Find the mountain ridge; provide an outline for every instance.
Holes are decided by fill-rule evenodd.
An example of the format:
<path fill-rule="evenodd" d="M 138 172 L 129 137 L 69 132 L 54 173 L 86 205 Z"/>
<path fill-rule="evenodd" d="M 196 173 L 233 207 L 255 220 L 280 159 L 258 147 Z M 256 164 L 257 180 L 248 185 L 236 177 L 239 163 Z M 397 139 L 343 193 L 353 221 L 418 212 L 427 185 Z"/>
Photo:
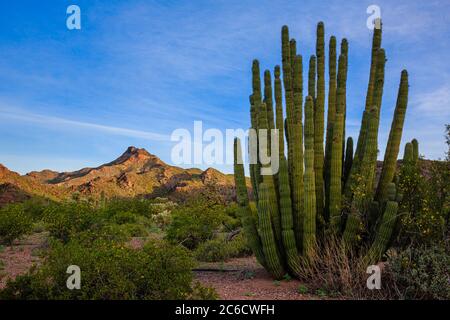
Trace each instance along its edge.
<path fill-rule="evenodd" d="M 13 185 L 23 193 L 32 195 L 45 196 L 55 200 L 61 200 L 66 199 L 77 192 L 86 197 L 92 198 L 107 197 L 134 197 L 139 196 L 150 197 L 167 197 L 179 201 L 183 201 L 199 193 L 208 193 L 227 203 L 235 199 L 235 192 L 233 175 L 227 175 L 213 168 L 203 170 L 196 168 L 185 169 L 167 164 L 163 161 L 143 148 L 137 148 L 131 145 L 119 157 L 112 161 L 96 167 L 87 167 L 71 172 L 59 172 L 48 169 L 30 172 L 24 175 L 20 175 L 0 164 L 0 184 L 7 183 Z M 16 190 L 9 186 L 8 190 Z"/>

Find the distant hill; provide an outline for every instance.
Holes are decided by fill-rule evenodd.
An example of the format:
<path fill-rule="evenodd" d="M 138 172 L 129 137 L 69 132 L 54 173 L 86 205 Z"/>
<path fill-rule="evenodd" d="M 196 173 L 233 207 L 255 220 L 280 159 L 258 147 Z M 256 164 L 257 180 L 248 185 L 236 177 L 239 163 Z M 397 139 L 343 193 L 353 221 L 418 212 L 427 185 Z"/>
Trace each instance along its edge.
<path fill-rule="evenodd" d="M 151 197 L 167 197 L 176 201 L 183 201 L 193 196 L 200 194 L 211 197 L 215 197 L 226 202 L 234 200 L 235 196 L 234 180 L 233 175 L 224 174 L 212 168 L 203 171 L 195 168 L 185 169 L 167 164 L 156 156 L 151 154 L 144 149 L 129 147 L 122 155 L 115 160 L 95 168 L 85 168 L 72 172 L 57 172 L 49 170 L 34 171 L 22 176 L 0 165 L 0 185 L 7 184 L 9 188 L 14 187 L 25 194 L 44 196 L 55 200 L 69 198 L 73 193 L 78 192 L 83 196 L 97 198 L 104 196 L 108 198 L 115 197 L 134 197 L 138 196 Z M 0 197 L 2 192 L 0 187 Z"/>
<path fill-rule="evenodd" d="M 180 202 L 198 195 L 213 198 L 220 201 L 227 202 L 235 200 L 234 178 L 232 174 L 224 174 L 217 170 L 212 168 L 205 170 L 195 168 L 185 169 L 167 164 L 156 156 L 143 149 L 130 146 L 123 154 L 113 161 L 94 168 L 85 168 L 72 172 L 58 172 L 50 170 L 34 171 L 22 176 L 0 164 L 0 205 L 16 201 L 22 201 L 32 196 L 41 196 L 55 200 L 67 199 L 77 192 L 82 196 L 97 199 L 103 196 L 107 198 L 116 197 L 133 197 L 140 196 L 149 198 L 164 197 Z M 432 160 L 420 160 L 421 169 L 424 175 L 428 177 Z M 382 166 L 382 161 L 377 162 L 377 176 L 379 176 Z M 247 183 L 251 194 L 251 187 L 248 178 Z M 397 166 L 401 166 L 400 159 Z"/>

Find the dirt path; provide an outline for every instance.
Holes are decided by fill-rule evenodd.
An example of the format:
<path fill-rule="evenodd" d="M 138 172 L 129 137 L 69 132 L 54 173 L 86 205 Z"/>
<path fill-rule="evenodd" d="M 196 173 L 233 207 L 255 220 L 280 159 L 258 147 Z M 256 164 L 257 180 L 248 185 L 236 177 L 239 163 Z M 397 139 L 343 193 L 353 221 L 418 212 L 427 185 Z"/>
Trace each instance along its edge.
<path fill-rule="evenodd" d="M 14 243 L 13 246 L 2 247 L 0 251 L 0 290 L 5 286 L 8 279 L 13 279 L 17 276 L 25 273 L 35 264 L 39 263 L 40 258 L 37 256 L 38 250 L 44 246 L 47 237 L 45 233 L 37 233 L 39 234 L 34 234 Z"/>
<path fill-rule="evenodd" d="M 205 285 L 213 287 L 219 295 L 220 299 L 227 300 L 241 299 L 246 300 L 302 300 L 319 299 L 316 295 L 304 294 L 299 293 L 299 289 L 301 282 L 293 279 L 289 280 L 275 281 L 270 276 L 262 267 L 258 265 L 254 257 L 247 258 L 239 258 L 230 260 L 225 263 L 211 263 L 201 264 L 200 268 L 205 269 L 240 270 L 238 271 L 226 272 L 216 271 L 212 272 L 208 271 L 200 271 L 196 272 L 196 279 Z"/>

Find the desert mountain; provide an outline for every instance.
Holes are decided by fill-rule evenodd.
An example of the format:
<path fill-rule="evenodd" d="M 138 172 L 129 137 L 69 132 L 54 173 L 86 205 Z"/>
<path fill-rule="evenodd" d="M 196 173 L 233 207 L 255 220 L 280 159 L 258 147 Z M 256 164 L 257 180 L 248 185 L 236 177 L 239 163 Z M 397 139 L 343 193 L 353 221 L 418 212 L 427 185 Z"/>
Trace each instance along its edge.
<path fill-rule="evenodd" d="M 182 200 L 200 193 L 227 201 L 233 200 L 235 193 L 233 176 L 224 174 L 212 168 L 203 171 L 199 169 L 185 169 L 167 164 L 156 156 L 151 154 L 144 149 L 129 147 L 122 155 L 115 160 L 95 168 L 85 168 L 72 172 L 57 172 L 49 170 L 34 171 L 22 176 L 0 165 L 0 184 L 9 183 L 9 191 L 12 185 L 26 194 L 45 196 L 55 199 L 62 199 L 70 197 L 73 193 L 77 192 L 86 197 L 98 198 L 102 196 L 109 197 L 132 197 L 136 196 L 155 197 L 168 197 L 174 200 Z"/>

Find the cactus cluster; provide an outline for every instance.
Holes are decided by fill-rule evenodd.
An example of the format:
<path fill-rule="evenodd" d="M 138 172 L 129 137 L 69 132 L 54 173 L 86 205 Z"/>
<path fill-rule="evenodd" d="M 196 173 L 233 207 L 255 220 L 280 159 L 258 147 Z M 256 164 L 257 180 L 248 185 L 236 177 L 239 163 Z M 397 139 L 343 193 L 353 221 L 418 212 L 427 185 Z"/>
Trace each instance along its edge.
<path fill-rule="evenodd" d="M 394 180 L 408 97 L 408 75 L 406 70 L 402 71 L 397 101 L 385 153 L 381 175 L 377 184 L 376 169 L 378 146 L 378 135 L 384 83 L 386 55 L 381 45 L 382 28 L 374 28 L 369 82 L 358 140 L 354 152 L 352 137 L 345 138 L 345 126 L 347 105 L 346 96 L 348 60 L 348 42 L 343 38 L 340 45 L 340 55 L 336 53 L 336 38 L 332 35 L 329 40 L 328 61 L 325 57 L 325 26 L 321 21 L 317 26 L 316 53 L 309 58 L 307 93 L 303 93 L 303 60 L 296 47 L 296 40 L 290 39 L 288 27 L 283 25 L 281 33 L 282 65 L 274 68 L 274 95 L 270 70 L 265 70 L 262 89 L 259 62 L 254 59 L 252 69 L 252 92 L 250 99 L 251 129 L 256 130 L 258 155 L 250 165 L 251 182 L 256 203 L 256 213 L 251 204 L 246 186 L 240 141 L 235 138 L 235 180 L 243 227 L 249 244 L 259 262 L 277 279 L 288 273 L 294 276 L 301 275 L 301 261 L 308 261 L 310 256 L 327 237 L 338 237 L 350 248 L 368 247 L 361 260 L 368 265 L 377 262 L 386 250 L 394 230 L 398 207 L 398 196 Z M 260 161 L 259 154 L 269 154 L 271 144 L 276 142 L 279 149 L 279 170 L 272 175 L 261 174 L 261 169 L 268 166 Z M 327 120 L 325 124 L 325 60 L 328 62 Z M 414 159 L 414 153 L 418 153 L 417 141 L 408 144 L 405 156 Z M 266 134 L 267 129 L 276 129 L 277 135 Z M 283 115 L 283 92 L 286 118 Z M 275 135 L 278 141 L 271 141 Z"/>

